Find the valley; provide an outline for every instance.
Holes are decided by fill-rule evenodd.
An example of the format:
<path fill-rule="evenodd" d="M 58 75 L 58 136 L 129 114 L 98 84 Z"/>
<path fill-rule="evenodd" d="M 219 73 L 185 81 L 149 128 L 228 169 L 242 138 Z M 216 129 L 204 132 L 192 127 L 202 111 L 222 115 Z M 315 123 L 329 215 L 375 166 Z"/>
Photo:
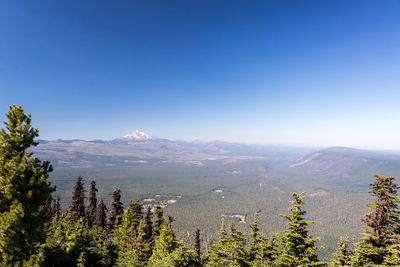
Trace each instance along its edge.
<path fill-rule="evenodd" d="M 346 148 L 304 148 L 284 146 L 235 144 L 219 141 L 206 143 L 198 142 L 193 143 L 151 138 L 152 139 L 130 140 L 93 141 L 73 140 L 41 141 L 40 145 L 34 149 L 35 155 L 44 160 L 50 160 L 54 167 L 54 172 L 50 175 L 52 183 L 57 186 L 56 195 L 61 197 L 63 209 L 67 209 L 71 199 L 71 192 L 77 177 L 82 176 L 86 185 L 92 180 L 96 180 L 99 189 L 98 198 L 103 198 L 108 206 L 114 186 L 122 189 L 122 202 L 127 206 L 131 200 L 140 199 L 146 206 L 159 204 L 165 207 L 165 214 L 173 216 L 175 220 L 173 227 L 177 233 L 184 232 L 187 240 L 191 242 L 196 228 L 201 229 L 205 248 L 209 241 L 215 239 L 220 225 L 221 215 L 226 215 L 228 221 L 236 221 L 239 229 L 248 231 L 254 212 L 259 212 L 262 230 L 269 234 L 284 230 L 285 220 L 278 215 L 287 213 L 288 201 L 292 192 L 307 191 L 305 210 L 308 218 L 316 223 L 311 226 L 312 235 L 322 237 L 320 244 L 326 248 L 320 252 L 322 259 L 327 259 L 335 249 L 341 235 L 360 238 L 359 233 L 363 230 L 361 220 L 367 211 L 366 203 L 370 201 L 368 194 L 368 184 L 376 173 L 391 176 L 398 176 L 400 172 L 400 155 L 395 154 Z"/>

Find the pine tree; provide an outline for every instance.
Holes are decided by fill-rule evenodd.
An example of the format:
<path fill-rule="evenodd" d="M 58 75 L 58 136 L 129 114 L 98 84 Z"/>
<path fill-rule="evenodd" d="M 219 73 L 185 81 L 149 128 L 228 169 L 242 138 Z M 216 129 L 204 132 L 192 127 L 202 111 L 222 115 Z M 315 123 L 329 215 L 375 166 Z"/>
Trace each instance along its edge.
<path fill-rule="evenodd" d="M 86 216 L 85 225 L 87 229 L 91 228 L 95 219 L 95 215 L 97 206 L 97 202 L 96 193 L 98 191 L 96 187 L 96 182 L 91 180 L 89 190 L 89 194 L 88 203 L 86 211 Z"/>
<path fill-rule="evenodd" d="M 363 241 L 358 244 L 356 250 L 354 257 L 352 259 L 352 264 L 357 265 L 380 264 L 385 264 L 385 258 L 390 259 L 392 254 L 393 255 L 399 254 L 396 248 L 400 237 L 400 216 L 399 207 L 400 199 L 397 195 L 397 191 L 400 187 L 395 182 L 395 177 L 388 177 L 377 175 L 375 175 L 376 180 L 370 184 L 371 191 L 369 191 L 376 199 L 376 201 L 368 204 L 372 211 L 366 217 L 363 221 L 367 226 L 366 231 L 363 235 Z"/>
<path fill-rule="evenodd" d="M 160 234 L 158 238 L 155 241 L 154 247 L 152 255 L 149 260 L 148 266 L 156 267 L 163 266 L 194 266 L 196 263 L 194 253 L 183 246 L 184 240 L 176 240 L 176 239 L 172 231 L 168 226 L 166 221 L 164 221 L 161 227 Z"/>
<path fill-rule="evenodd" d="M 5 124 L 5 128 L 0 130 L 0 265 L 5 266 L 16 265 L 20 266 L 25 262 L 29 261 L 30 257 L 37 253 L 40 242 L 44 241 L 45 235 L 44 229 L 45 213 L 44 204 L 54 189 L 48 181 L 49 174 L 52 170 L 52 167 L 48 161 L 42 162 L 37 158 L 33 157 L 33 153 L 26 150 L 39 144 L 33 140 L 38 136 L 38 130 L 31 127 L 31 115 L 26 115 L 21 107 L 17 107 L 13 104 L 6 115 L 8 120 Z M 31 262 L 31 265 L 39 264 Z"/>
<path fill-rule="evenodd" d="M 132 212 L 132 216 L 133 215 L 131 223 L 132 223 L 132 226 L 135 236 L 137 236 L 138 229 L 143 217 L 143 205 L 138 198 L 135 202 L 131 203 L 129 208 Z"/>
<path fill-rule="evenodd" d="M 107 221 L 106 215 L 106 211 L 107 209 L 103 201 L 103 199 L 101 199 L 96 209 L 93 223 L 94 225 L 103 229 L 106 227 L 106 219 Z"/>
<path fill-rule="evenodd" d="M 391 265 L 400 266 L 400 244 L 398 243 L 400 241 L 396 241 L 398 242 L 393 244 L 387 247 L 387 255 L 385 255 L 384 260 L 385 265 Z"/>
<path fill-rule="evenodd" d="M 86 241 L 86 230 L 84 226 L 83 217 L 75 221 L 74 216 L 71 212 L 68 212 L 59 218 L 53 218 L 52 223 L 48 229 L 49 233 L 46 244 L 46 258 L 43 266 L 76 266 L 78 258 L 85 248 L 87 244 Z"/>
<path fill-rule="evenodd" d="M 165 220 L 163 217 L 163 209 L 160 207 L 162 206 L 157 205 L 154 210 L 155 216 L 155 220 L 153 226 L 153 236 L 154 238 L 158 237 L 161 229 L 161 227 Z"/>
<path fill-rule="evenodd" d="M 254 213 L 254 221 L 251 223 L 250 228 L 251 229 L 248 249 L 247 250 L 248 258 L 248 262 L 249 266 L 267 266 L 271 265 L 275 258 L 277 254 L 275 247 L 275 240 L 273 236 L 268 241 L 264 234 L 265 233 L 260 232 L 259 226 L 258 213 Z"/>
<path fill-rule="evenodd" d="M 249 260 L 250 262 L 254 261 L 259 251 L 261 245 L 260 243 L 264 241 L 262 238 L 259 228 L 258 213 L 254 213 L 254 219 L 250 226 L 251 231 L 250 234 L 249 245 L 248 250 Z"/>
<path fill-rule="evenodd" d="M 219 237 L 217 241 L 211 245 L 207 253 L 206 260 L 206 266 L 225 266 L 226 262 L 227 254 L 227 252 L 228 234 L 227 234 L 225 222 L 225 218 L 223 215 L 221 218 L 221 225 L 219 233 Z"/>
<path fill-rule="evenodd" d="M 173 216 L 169 215 L 167 215 L 167 225 L 169 229 L 171 229 L 172 232 L 175 237 L 175 234 L 172 228 L 172 224 L 175 220 L 175 218 Z"/>
<path fill-rule="evenodd" d="M 227 248 L 227 257 L 225 258 L 225 262 L 230 266 L 247 266 L 247 254 L 245 249 L 246 243 L 246 234 L 245 234 L 238 230 L 233 222 L 231 222 L 229 226 L 229 238 L 226 246 Z"/>
<path fill-rule="evenodd" d="M 44 205 L 45 215 L 46 221 L 50 222 L 53 216 L 53 211 L 52 207 L 54 199 L 53 198 L 50 194 L 48 198 L 45 202 Z"/>
<path fill-rule="evenodd" d="M 123 203 L 120 201 L 121 197 L 121 191 L 119 188 L 115 188 L 113 192 L 111 204 L 111 210 L 109 214 L 106 227 L 108 233 L 112 233 L 113 230 L 115 226 L 119 225 L 121 221 L 121 217 L 123 213 Z"/>
<path fill-rule="evenodd" d="M 350 252 L 348 248 L 348 244 L 347 244 L 349 240 L 345 237 L 340 237 L 340 239 L 337 245 L 337 249 L 333 256 L 331 263 L 331 266 L 334 267 L 341 266 L 345 266 L 349 265 L 350 261 Z"/>
<path fill-rule="evenodd" d="M 144 234 L 145 232 L 144 239 L 148 242 L 150 242 L 151 239 L 153 234 L 152 217 L 152 215 L 151 206 L 148 206 L 147 209 L 144 219 L 144 230 L 143 228 Z"/>
<path fill-rule="evenodd" d="M 292 193 L 294 200 L 290 201 L 292 205 L 288 210 L 290 211 L 289 215 L 280 215 L 289 221 L 287 225 L 288 229 L 284 233 L 279 235 L 281 240 L 279 243 L 281 248 L 281 252 L 277 259 L 276 264 L 280 266 L 319 266 L 323 264 L 318 261 L 317 252 L 318 247 L 315 244 L 319 238 L 312 238 L 309 234 L 307 228 L 312 222 L 306 221 L 304 217 L 306 212 L 301 209 L 301 207 L 304 203 L 303 201 L 305 192 L 300 194 Z"/>
<path fill-rule="evenodd" d="M 198 263 L 201 263 L 201 242 L 200 233 L 200 229 L 196 229 L 194 243 L 194 248 L 197 258 Z"/>
<path fill-rule="evenodd" d="M 150 245 L 147 238 L 146 227 L 147 229 L 146 221 L 144 220 L 143 219 L 139 225 L 138 230 L 137 241 L 135 245 L 136 245 L 136 249 L 140 250 L 141 256 L 145 257 L 147 262 L 150 257 L 152 253 L 151 243 Z"/>
<path fill-rule="evenodd" d="M 97 266 L 102 267 L 109 266 L 113 266 L 114 259 L 112 247 L 104 234 L 104 231 L 100 228 L 94 227 L 88 230 L 87 230 L 81 217 L 78 221 L 73 220 L 71 212 L 67 212 L 58 218 L 54 218 L 48 229 L 48 235 L 45 252 L 45 260 L 43 266 L 80 266 Z"/>
<path fill-rule="evenodd" d="M 84 179 L 80 176 L 79 176 L 74 187 L 74 190 L 72 199 L 73 199 L 70 210 L 72 215 L 72 219 L 76 221 L 80 219 L 85 217 L 85 204 L 84 206 L 85 192 L 84 185 L 82 181 Z"/>
<path fill-rule="evenodd" d="M 222 215 L 222 221 L 218 241 L 214 244 L 212 244 L 210 249 L 207 254 L 206 261 L 206 266 L 248 266 L 247 262 L 248 262 L 247 254 L 245 249 L 246 243 L 246 235 L 240 231 L 236 228 L 233 222 L 229 225 L 229 232 L 226 231 L 225 221 L 225 217 Z"/>
<path fill-rule="evenodd" d="M 115 227 L 113 235 L 114 237 L 115 243 L 122 252 L 127 248 L 132 247 L 133 243 L 137 242 L 139 233 L 139 226 L 142 222 L 143 211 L 142 210 L 143 204 L 138 200 L 134 202 L 131 202 L 129 208 L 125 210 L 121 218 L 121 223 Z"/>
<path fill-rule="evenodd" d="M 57 198 L 53 199 L 52 210 L 52 215 L 58 218 L 59 217 L 60 217 L 61 212 L 60 197 L 55 197 Z"/>
<path fill-rule="evenodd" d="M 147 263 L 152 253 L 151 246 L 146 239 L 146 234 L 145 230 L 146 226 L 144 220 L 142 220 L 139 225 L 138 229 L 138 233 L 137 237 L 129 240 L 128 245 L 125 249 L 120 251 L 117 263 L 117 266 L 146 266 Z M 123 221 L 122 223 L 118 228 L 123 225 Z"/>
<path fill-rule="evenodd" d="M 155 244 L 153 251 L 152 258 L 151 256 L 151 261 L 156 262 L 161 259 L 165 257 L 178 247 L 178 244 L 173 234 L 171 229 L 170 229 L 165 221 L 164 221 L 161 227 L 160 236 L 156 239 Z"/>

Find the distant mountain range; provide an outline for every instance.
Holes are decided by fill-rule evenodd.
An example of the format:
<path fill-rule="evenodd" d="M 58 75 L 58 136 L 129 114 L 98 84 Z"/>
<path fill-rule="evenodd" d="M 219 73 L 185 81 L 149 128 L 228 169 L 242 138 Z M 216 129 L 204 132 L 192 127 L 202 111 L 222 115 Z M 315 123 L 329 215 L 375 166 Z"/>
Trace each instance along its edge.
<path fill-rule="evenodd" d="M 91 141 L 81 140 L 56 140 L 50 141 L 40 140 L 40 145 L 33 150 L 43 159 L 48 159 L 55 165 L 78 168 L 100 166 L 106 162 L 112 161 L 116 164 L 121 161 L 130 162 L 152 162 L 156 161 L 163 162 L 176 162 L 202 164 L 203 161 L 218 160 L 256 160 L 268 162 L 269 166 L 297 173 L 308 174 L 315 177 L 325 178 L 346 179 L 350 176 L 356 180 L 363 175 L 371 176 L 376 173 L 387 175 L 400 175 L 400 154 L 378 151 L 365 150 L 343 147 L 332 147 L 324 149 L 278 145 L 261 145 L 234 143 L 221 141 L 203 142 L 195 142 L 173 141 L 152 136 L 138 129 L 126 135 L 110 140 L 95 140 Z"/>
<path fill-rule="evenodd" d="M 306 155 L 298 159 L 288 167 L 298 172 L 309 173 L 313 175 L 322 178 L 349 180 L 364 182 L 364 177 L 371 177 L 375 174 L 379 174 L 389 176 L 400 176 L 400 154 L 378 151 L 365 150 L 343 147 L 332 147 L 316 151 Z"/>

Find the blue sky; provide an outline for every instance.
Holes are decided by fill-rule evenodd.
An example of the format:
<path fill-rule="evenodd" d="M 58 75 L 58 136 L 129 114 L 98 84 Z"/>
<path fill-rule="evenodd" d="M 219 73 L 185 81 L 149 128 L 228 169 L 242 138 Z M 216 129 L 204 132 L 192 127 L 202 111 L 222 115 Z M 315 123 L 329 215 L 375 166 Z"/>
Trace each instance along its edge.
<path fill-rule="evenodd" d="M 49 1 L 1 1 L 0 6 L 0 110 L 2 120 L 10 104 L 22 105 L 33 117 L 34 126 L 40 129 L 41 138 L 48 139 L 111 139 L 138 128 L 155 136 L 184 140 L 221 140 L 259 143 L 322 146 L 338 145 L 371 148 L 400 149 L 400 1 L 235 1 Z"/>

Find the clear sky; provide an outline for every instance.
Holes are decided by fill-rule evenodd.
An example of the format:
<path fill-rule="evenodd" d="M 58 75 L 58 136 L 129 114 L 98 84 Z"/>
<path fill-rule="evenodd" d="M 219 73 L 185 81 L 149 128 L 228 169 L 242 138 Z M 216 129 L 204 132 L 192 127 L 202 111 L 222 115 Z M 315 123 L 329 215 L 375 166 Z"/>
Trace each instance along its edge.
<path fill-rule="evenodd" d="M 338 145 L 358 147 L 400 149 L 400 1 L 319 1 L 239 1 L 233 0 L 161 1 L 66 1 L 10 1 L 0 1 L 0 111 L 2 120 L 10 104 L 22 105 L 33 117 L 33 125 L 39 129 L 42 139 L 112 139 L 138 128 L 152 135 L 171 139 L 190 140 L 220 140 L 274 144 L 325 146 Z"/>

